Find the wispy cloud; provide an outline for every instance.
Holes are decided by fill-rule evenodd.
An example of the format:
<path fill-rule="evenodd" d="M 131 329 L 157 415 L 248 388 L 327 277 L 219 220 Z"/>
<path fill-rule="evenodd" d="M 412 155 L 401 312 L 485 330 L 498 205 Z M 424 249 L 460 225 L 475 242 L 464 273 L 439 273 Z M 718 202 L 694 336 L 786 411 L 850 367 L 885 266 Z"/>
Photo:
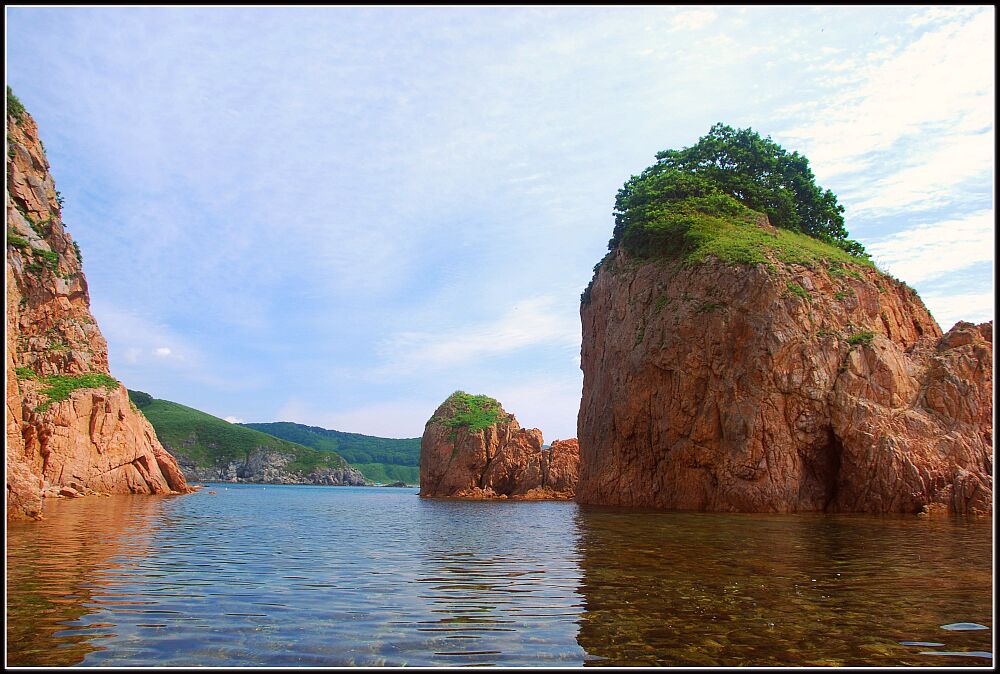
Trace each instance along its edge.
<path fill-rule="evenodd" d="M 717 15 L 716 11 L 702 9 L 683 11 L 672 18 L 671 23 L 672 30 L 685 31 L 697 30 L 706 26 L 711 23 L 716 19 Z"/>
<path fill-rule="evenodd" d="M 989 174 L 994 164 L 994 132 L 990 130 L 979 134 L 956 135 L 939 139 L 929 139 L 928 148 L 920 153 L 919 161 L 897 171 L 880 180 L 871 183 L 857 192 L 850 212 L 855 215 L 871 211 L 880 215 L 889 212 L 924 210 L 948 205 L 956 200 L 956 187 L 973 178 Z"/>
<path fill-rule="evenodd" d="M 382 342 L 377 350 L 386 363 L 379 370 L 396 374 L 432 371 L 455 366 L 486 357 L 508 354 L 533 346 L 548 345 L 570 348 L 578 347 L 580 339 L 579 319 L 575 312 L 576 307 L 560 306 L 552 296 L 539 296 L 524 299 L 514 304 L 498 318 L 465 325 L 454 325 L 435 333 L 411 331 L 398 333 Z"/>
<path fill-rule="evenodd" d="M 994 255 L 994 220 L 992 211 L 982 211 L 964 218 L 939 222 L 900 231 L 886 238 L 868 245 L 867 249 L 879 265 L 891 273 L 912 284 L 928 281 L 981 262 L 992 262 Z"/>
<path fill-rule="evenodd" d="M 302 408 L 302 420 L 347 430 L 412 435 L 454 387 L 496 395 L 529 425 L 563 436 L 575 425 L 580 330 L 577 299 L 611 234 L 614 193 L 661 149 L 690 145 L 716 121 L 753 128 L 808 156 L 821 184 L 834 190 L 848 209 L 848 227 L 928 297 L 986 293 L 983 261 L 971 271 L 960 267 L 989 247 L 980 228 L 942 239 L 933 257 L 917 238 L 902 240 L 923 263 L 912 265 L 886 245 L 895 231 L 992 211 L 994 10 L 988 7 L 822 7 L 474 8 L 82 8 L 10 7 L 7 64 L 10 82 L 39 123 L 57 184 L 66 199 L 65 222 L 81 247 L 97 319 L 109 340 L 113 372 L 155 395 L 224 415 L 264 421 L 291 399 L 324 403 Z"/>
<path fill-rule="evenodd" d="M 994 316 L 994 296 L 993 292 L 972 293 L 924 294 L 921 298 L 939 324 L 943 331 L 947 331 L 957 322 L 961 320 L 977 323 L 992 320 Z"/>
<path fill-rule="evenodd" d="M 950 15 L 914 41 L 904 45 L 888 44 L 884 50 L 817 66 L 817 75 L 822 77 L 823 70 L 852 72 L 849 84 L 837 83 L 840 87 L 834 100 L 808 104 L 812 112 L 808 122 L 781 133 L 804 149 L 814 167 L 823 178 L 876 166 L 885 159 L 879 153 L 889 151 L 904 139 L 918 140 L 912 153 L 928 162 L 936 154 L 952 155 L 951 147 L 956 144 L 964 146 L 991 126 L 994 108 L 992 87 L 994 66 L 992 58 L 984 59 L 983 54 L 993 42 L 993 12 L 984 8 L 967 8 L 962 13 Z M 946 188 L 967 177 L 967 170 L 953 177 L 943 170 L 939 174 L 939 185 Z M 977 152 L 973 162 L 977 170 L 983 168 Z M 910 162 L 903 161 L 904 169 L 911 170 Z"/>

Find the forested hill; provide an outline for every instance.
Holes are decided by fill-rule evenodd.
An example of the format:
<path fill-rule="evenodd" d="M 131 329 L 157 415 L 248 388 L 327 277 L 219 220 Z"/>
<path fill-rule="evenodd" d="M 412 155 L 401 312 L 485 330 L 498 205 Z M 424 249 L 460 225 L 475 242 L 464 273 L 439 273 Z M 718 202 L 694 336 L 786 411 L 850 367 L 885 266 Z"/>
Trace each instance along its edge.
<path fill-rule="evenodd" d="M 399 481 L 415 485 L 419 479 L 420 438 L 393 439 L 339 431 L 289 422 L 272 422 L 268 423 L 245 423 L 240 425 L 318 450 L 336 452 L 372 481 L 381 483 Z"/>

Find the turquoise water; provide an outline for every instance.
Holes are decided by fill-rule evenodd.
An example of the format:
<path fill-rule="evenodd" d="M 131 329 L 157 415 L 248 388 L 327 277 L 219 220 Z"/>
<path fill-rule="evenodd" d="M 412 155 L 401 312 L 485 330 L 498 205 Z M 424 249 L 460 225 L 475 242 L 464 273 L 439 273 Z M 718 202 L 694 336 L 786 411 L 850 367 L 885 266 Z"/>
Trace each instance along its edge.
<path fill-rule="evenodd" d="M 7 536 L 7 665 L 161 666 L 530 665 L 863 665 L 988 666 L 992 664 L 992 522 L 810 515 L 795 516 L 670 513 L 587 507 L 565 502 L 462 502 L 419 499 L 415 489 L 241 485 L 212 485 L 195 494 L 175 498 L 115 497 L 49 501 L 43 522 L 11 524 Z"/>

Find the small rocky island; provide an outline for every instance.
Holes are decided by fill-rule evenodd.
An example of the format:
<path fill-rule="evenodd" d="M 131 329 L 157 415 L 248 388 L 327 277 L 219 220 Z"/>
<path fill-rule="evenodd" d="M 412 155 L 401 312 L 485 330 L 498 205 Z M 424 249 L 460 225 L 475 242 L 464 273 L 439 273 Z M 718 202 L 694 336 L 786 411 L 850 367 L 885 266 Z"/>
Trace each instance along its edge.
<path fill-rule="evenodd" d="M 992 506 L 992 323 L 958 323 L 944 334 L 914 289 L 876 268 L 859 243 L 848 239 L 835 195 L 816 186 L 806 160 L 751 132 L 718 125 L 692 148 L 660 152 L 656 163 L 627 182 L 617 197 L 614 236 L 581 300 L 583 396 L 578 422 L 582 458 L 578 502 L 716 511 L 777 512 L 919 512 L 990 513 Z"/>
<path fill-rule="evenodd" d="M 426 424 L 421 443 L 420 468 L 421 496 L 474 499 L 567 500 L 574 497 L 579 465 L 579 445 L 575 439 L 554 441 L 550 447 L 544 447 L 541 430 L 521 428 L 514 415 L 506 412 L 498 401 L 485 395 L 470 395 L 457 390 L 443 402 Z"/>

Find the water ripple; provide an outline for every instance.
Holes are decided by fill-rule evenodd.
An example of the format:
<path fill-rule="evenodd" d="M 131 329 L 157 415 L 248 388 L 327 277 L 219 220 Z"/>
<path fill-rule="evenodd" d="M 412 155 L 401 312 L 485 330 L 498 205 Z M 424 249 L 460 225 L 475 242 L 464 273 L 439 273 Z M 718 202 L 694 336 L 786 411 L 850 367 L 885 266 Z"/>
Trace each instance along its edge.
<path fill-rule="evenodd" d="M 412 490 L 221 485 L 183 498 L 113 497 L 52 502 L 43 522 L 8 526 L 8 664 L 31 666 L 519 666 L 641 665 L 664 666 L 731 666 L 930 665 L 944 657 L 950 666 L 976 666 L 991 656 L 990 523 L 840 516 L 748 516 L 666 513 L 580 507 L 572 503 L 469 503 L 420 500 Z"/>

